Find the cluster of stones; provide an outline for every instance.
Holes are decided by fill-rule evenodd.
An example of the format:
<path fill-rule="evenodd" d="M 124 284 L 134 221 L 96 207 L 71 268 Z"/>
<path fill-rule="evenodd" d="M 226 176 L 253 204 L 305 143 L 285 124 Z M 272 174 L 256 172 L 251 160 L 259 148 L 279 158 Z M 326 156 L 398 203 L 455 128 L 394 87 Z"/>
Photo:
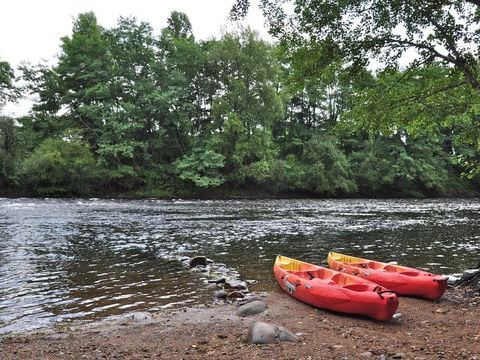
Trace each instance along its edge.
<path fill-rule="evenodd" d="M 208 283 L 214 285 L 218 289 L 214 292 L 214 296 L 217 301 L 225 301 L 234 302 L 232 301 L 244 302 L 255 297 L 250 292 L 248 288 L 247 281 L 239 280 L 239 274 L 237 271 L 230 269 L 223 263 L 216 263 L 204 256 L 197 256 L 190 258 L 184 258 L 180 259 L 184 264 L 192 269 L 192 271 L 204 273 L 208 279 Z"/>
<path fill-rule="evenodd" d="M 214 296 L 217 301 L 224 301 L 235 302 L 240 305 L 235 314 L 240 317 L 247 317 L 252 316 L 266 312 L 268 308 L 267 304 L 249 292 L 247 281 L 240 280 L 238 272 L 227 268 L 225 264 L 221 263 L 216 263 L 204 256 L 196 256 L 191 258 L 184 258 L 180 259 L 184 264 L 188 266 L 194 271 L 205 273 L 209 278 L 208 282 L 215 285 L 218 289 L 215 292 Z M 295 342 L 299 340 L 297 336 L 285 328 L 281 326 L 260 321 L 255 321 L 249 328 L 247 336 L 247 342 L 254 344 L 263 344 L 276 343 L 282 341 L 291 341 Z"/>

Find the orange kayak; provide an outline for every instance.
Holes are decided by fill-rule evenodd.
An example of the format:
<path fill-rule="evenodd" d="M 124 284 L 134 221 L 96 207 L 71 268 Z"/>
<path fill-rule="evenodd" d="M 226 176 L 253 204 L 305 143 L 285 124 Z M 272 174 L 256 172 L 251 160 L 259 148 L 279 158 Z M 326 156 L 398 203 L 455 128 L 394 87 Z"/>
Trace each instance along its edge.
<path fill-rule="evenodd" d="M 396 294 L 420 297 L 431 300 L 435 300 L 442 296 L 447 287 L 447 277 L 434 274 L 413 268 L 391 264 L 384 263 L 337 253 L 329 252 L 327 260 L 330 268 L 339 271 L 369 280 L 395 292 Z"/>
<path fill-rule="evenodd" d="M 277 256 L 274 266 L 274 274 L 283 290 L 296 299 L 319 308 L 351 314 L 363 315 L 378 320 L 388 321 L 395 312 L 398 306 L 398 299 L 395 293 L 367 280 L 319 266 L 282 256 Z"/>

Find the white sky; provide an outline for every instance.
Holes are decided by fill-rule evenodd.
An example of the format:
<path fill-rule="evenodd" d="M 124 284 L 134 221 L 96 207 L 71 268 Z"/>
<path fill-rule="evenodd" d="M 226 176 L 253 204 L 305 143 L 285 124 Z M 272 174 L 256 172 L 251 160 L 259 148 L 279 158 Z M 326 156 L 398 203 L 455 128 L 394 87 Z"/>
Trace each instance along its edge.
<path fill-rule="evenodd" d="M 222 26 L 229 25 L 228 14 L 234 0 L 118 0 L 114 1 L 96 0 L 10 0 L 3 2 L 0 14 L 0 59 L 7 61 L 14 67 L 22 61 L 27 61 L 35 63 L 42 59 L 50 59 L 59 53 L 61 37 L 71 34 L 73 19 L 80 13 L 92 11 L 96 14 L 99 24 L 107 28 L 114 27 L 119 16 L 135 16 L 138 20 L 150 23 L 157 33 L 166 25 L 166 21 L 170 14 L 174 10 L 185 12 L 188 16 L 192 24 L 194 34 L 197 39 L 203 39 L 220 36 Z M 246 20 L 247 24 L 254 29 L 260 31 L 264 37 L 266 33 L 263 29 L 264 22 L 257 5 L 257 1 L 253 1 L 250 13 Z"/>
<path fill-rule="evenodd" d="M 96 0 L 7 0 L 2 3 L 0 14 L 0 60 L 9 62 L 14 68 L 24 61 L 36 64 L 43 60 L 53 61 L 60 51 L 60 38 L 71 34 L 73 20 L 80 13 L 92 11 L 96 14 L 99 24 L 106 28 L 110 28 L 116 26 L 117 19 L 121 16 L 135 16 L 138 20 L 150 23 L 158 35 L 162 28 L 166 26 L 166 22 L 173 9 L 187 14 L 191 22 L 196 39 L 204 39 L 220 36 L 222 28 L 232 28 L 232 24 L 228 21 L 228 14 L 235 0 L 118 0 L 114 1 Z M 258 0 L 253 0 L 249 14 L 244 23 L 253 29 L 259 31 L 263 38 L 268 38 L 264 25 L 264 21 L 258 8 Z M 19 105 L 9 104 L 3 110 L 4 115 L 18 115 L 26 112 L 19 109 Z"/>

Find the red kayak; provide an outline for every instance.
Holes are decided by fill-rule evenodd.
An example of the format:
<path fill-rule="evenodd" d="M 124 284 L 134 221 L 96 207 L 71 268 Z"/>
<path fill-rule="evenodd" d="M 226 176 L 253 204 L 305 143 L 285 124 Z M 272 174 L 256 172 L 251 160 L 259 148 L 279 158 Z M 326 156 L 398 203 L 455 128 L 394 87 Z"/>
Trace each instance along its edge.
<path fill-rule="evenodd" d="M 367 280 L 319 266 L 282 256 L 277 256 L 274 266 L 274 273 L 276 278 L 283 290 L 296 299 L 319 308 L 351 314 L 363 315 L 378 320 L 390 320 L 398 307 L 398 299 L 395 293 Z"/>
<path fill-rule="evenodd" d="M 384 263 L 337 253 L 330 252 L 327 259 L 330 268 L 339 271 L 366 279 L 371 281 L 393 291 L 399 295 L 404 295 L 420 297 L 431 300 L 435 300 L 442 296 L 447 287 L 447 277 L 434 274 L 413 268 L 391 264 Z"/>

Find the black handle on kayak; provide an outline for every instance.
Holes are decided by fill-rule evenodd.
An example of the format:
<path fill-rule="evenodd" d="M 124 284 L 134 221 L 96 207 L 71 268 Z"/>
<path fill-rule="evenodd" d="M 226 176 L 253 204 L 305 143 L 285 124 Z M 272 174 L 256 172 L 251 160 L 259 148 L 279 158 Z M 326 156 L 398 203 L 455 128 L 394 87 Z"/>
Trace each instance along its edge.
<path fill-rule="evenodd" d="M 377 293 L 382 300 L 385 298 L 381 295 L 386 293 L 390 293 L 397 294 L 394 291 L 386 289 L 387 290 L 382 290 L 382 287 L 380 286 L 376 286 L 373 290 L 374 292 L 378 292 Z"/>

